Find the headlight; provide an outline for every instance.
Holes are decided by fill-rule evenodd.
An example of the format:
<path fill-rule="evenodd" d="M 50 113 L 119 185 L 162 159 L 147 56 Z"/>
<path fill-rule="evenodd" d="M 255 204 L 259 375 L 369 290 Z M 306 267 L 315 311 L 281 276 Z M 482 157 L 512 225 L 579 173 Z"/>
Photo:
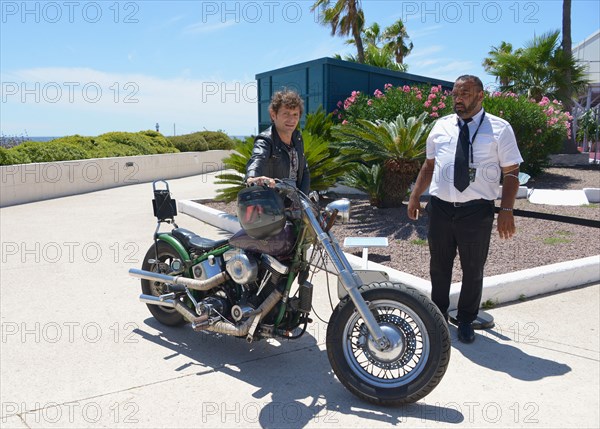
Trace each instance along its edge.
<path fill-rule="evenodd" d="M 337 200 L 330 203 L 326 206 L 325 210 L 329 215 L 333 214 L 334 210 L 337 210 L 336 220 L 341 220 L 342 223 L 346 223 L 349 219 L 350 215 L 350 200 L 346 198 L 342 198 L 344 199 Z"/>

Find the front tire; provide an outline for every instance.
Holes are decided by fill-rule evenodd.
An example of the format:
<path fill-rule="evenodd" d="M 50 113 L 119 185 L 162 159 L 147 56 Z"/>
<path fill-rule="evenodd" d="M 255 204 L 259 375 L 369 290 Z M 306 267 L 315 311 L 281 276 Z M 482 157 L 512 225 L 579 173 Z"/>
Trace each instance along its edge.
<path fill-rule="evenodd" d="M 399 284 L 385 283 L 375 283 L 361 288 L 361 293 L 382 330 L 392 345 L 388 350 L 380 351 L 376 348 L 361 316 L 355 309 L 354 303 L 348 298 L 339 303 L 331 317 L 327 331 L 327 351 L 330 364 L 341 383 L 355 395 L 367 401 L 380 405 L 396 405 L 415 402 L 427 395 L 439 384 L 445 373 L 450 359 L 450 338 L 448 328 L 441 313 L 428 297 L 416 289 Z"/>
<path fill-rule="evenodd" d="M 155 272 L 159 272 L 163 274 L 170 274 L 164 270 L 159 269 L 159 264 L 149 262 L 149 260 L 157 260 L 169 266 L 175 260 L 181 260 L 181 258 L 174 248 L 166 242 L 160 241 L 157 243 L 158 253 L 154 245 L 150 247 L 144 258 L 142 266 L 142 270 Z M 164 307 L 152 304 L 146 304 L 152 315 L 162 324 L 169 326 L 179 326 L 187 323 L 184 317 L 173 308 Z M 141 283 L 142 293 L 154 296 L 159 296 L 168 292 L 164 283 L 157 282 L 145 279 L 141 279 Z"/>

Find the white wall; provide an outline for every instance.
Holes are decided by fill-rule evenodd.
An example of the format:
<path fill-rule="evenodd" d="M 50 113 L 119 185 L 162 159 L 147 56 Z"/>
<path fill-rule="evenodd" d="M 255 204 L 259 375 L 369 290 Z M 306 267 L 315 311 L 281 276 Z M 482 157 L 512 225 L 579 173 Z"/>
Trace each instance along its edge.
<path fill-rule="evenodd" d="M 596 83 L 600 82 L 600 30 L 591 35 L 583 41 L 572 48 L 572 50 L 574 57 L 581 61 L 587 67 L 586 74 L 591 83 Z"/>
<path fill-rule="evenodd" d="M 153 155 L 94 159 L 58 162 L 24 164 L 0 166 L 0 208 L 13 205 L 83 193 L 127 185 L 148 182 L 159 179 L 171 179 L 223 170 L 222 160 L 233 151 L 216 150 L 203 152 L 193 152 Z"/>

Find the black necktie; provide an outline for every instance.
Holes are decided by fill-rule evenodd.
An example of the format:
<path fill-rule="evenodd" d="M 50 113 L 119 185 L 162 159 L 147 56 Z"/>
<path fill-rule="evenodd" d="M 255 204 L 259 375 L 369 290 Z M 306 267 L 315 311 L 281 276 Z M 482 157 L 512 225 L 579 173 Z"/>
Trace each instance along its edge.
<path fill-rule="evenodd" d="M 468 123 L 472 121 L 472 117 L 464 120 L 464 124 L 460 127 L 459 138 L 456 150 L 454 169 L 454 186 L 462 193 L 469 185 L 470 180 L 469 177 L 469 159 L 468 155 L 469 153 L 470 135 L 468 125 Z"/>

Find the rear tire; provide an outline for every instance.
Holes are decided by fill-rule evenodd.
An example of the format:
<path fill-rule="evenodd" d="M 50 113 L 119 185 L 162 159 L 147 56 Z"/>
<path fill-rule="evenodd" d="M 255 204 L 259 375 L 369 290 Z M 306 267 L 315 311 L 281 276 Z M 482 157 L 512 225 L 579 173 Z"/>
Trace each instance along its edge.
<path fill-rule="evenodd" d="M 182 260 L 177 252 L 172 246 L 160 240 L 157 244 L 158 248 L 158 256 L 154 244 L 150 247 L 144 258 L 142 266 L 142 270 L 156 272 L 160 272 L 163 274 L 170 274 L 167 272 L 163 272 L 159 271 L 158 264 L 147 262 L 151 259 L 156 259 L 170 266 L 173 260 Z M 174 309 L 151 304 L 146 304 L 152 315 L 162 324 L 169 326 L 179 326 L 187 323 L 184 317 Z M 142 293 L 154 296 L 159 296 L 168 292 L 164 283 L 156 282 L 150 280 L 142 279 L 141 282 Z"/>
<path fill-rule="evenodd" d="M 450 338 L 448 328 L 441 313 L 428 297 L 414 288 L 385 282 L 380 284 L 376 283 L 361 288 L 362 297 L 370 304 L 370 309 L 385 335 L 395 346 L 385 351 L 377 350 L 360 314 L 356 311 L 354 303 L 348 298 L 339 303 L 331 317 L 327 331 L 327 353 L 332 367 L 340 382 L 355 395 L 369 402 L 381 405 L 397 405 L 415 402 L 427 395 L 439 384 L 445 373 L 450 359 Z"/>

